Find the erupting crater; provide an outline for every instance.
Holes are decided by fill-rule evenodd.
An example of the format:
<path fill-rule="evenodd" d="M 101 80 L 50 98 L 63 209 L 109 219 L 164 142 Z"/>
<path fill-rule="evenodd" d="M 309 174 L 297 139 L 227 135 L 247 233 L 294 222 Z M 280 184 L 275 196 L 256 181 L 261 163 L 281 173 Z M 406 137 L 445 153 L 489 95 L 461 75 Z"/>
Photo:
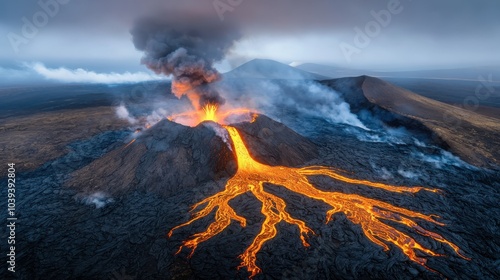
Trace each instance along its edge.
<path fill-rule="evenodd" d="M 280 166 L 269 166 L 255 160 L 250 154 L 239 132 L 234 126 L 224 125 L 232 141 L 233 149 L 237 162 L 237 173 L 227 181 L 224 190 L 200 201 L 191 208 L 195 211 L 190 220 L 171 229 L 167 236 L 172 236 L 173 232 L 209 215 L 215 210 L 215 219 L 204 232 L 194 234 L 179 247 L 178 254 L 185 247 L 191 249 L 190 257 L 199 244 L 222 232 L 234 221 L 238 222 L 242 227 L 246 227 L 246 219 L 238 214 L 229 204 L 231 200 L 247 192 L 251 193 L 262 203 L 261 212 L 265 218 L 260 231 L 246 250 L 240 255 L 241 263 L 240 267 L 246 267 L 252 278 L 262 271 L 257 264 L 257 255 L 264 243 L 274 238 L 277 233 L 277 224 L 283 221 L 298 227 L 303 246 L 309 246 L 306 239 L 309 234 L 314 234 L 313 230 L 307 226 L 305 221 L 292 217 L 286 210 L 287 204 L 283 199 L 264 190 L 264 184 L 268 184 L 282 186 L 291 191 L 320 201 L 328 205 L 332 208 L 326 212 L 326 224 L 330 221 L 335 213 L 344 213 L 349 220 L 356 224 L 360 225 L 366 237 L 374 243 L 380 246 L 386 251 L 390 249 L 388 244 L 392 244 L 400 249 L 409 259 L 433 271 L 426 266 L 427 259 L 417 254 L 417 250 L 431 256 L 442 256 L 425 247 L 409 235 L 383 221 L 391 221 L 405 226 L 422 235 L 449 246 L 455 253 L 465 259 L 469 259 L 461 253 L 459 247 L 439 234 L 428 230 L 418 224 L 418 220 L 426 221 L 437 225 L 444 226 L 444 224 L 435 220 L 437 216 L 425 214 L 400 207 L 378 200 L 354 194 L 347 194 L 320 190 L 313 186 L 309 180 L 310 176 L 324 176 L 350 184 L 363 185 L 396 193 L 415 193 L 421 191 L 425 191 L 437 193 L 436 189 L 421 187 L 396 186 L 351 178 L 342 175 L 339 170 L 322 166 L 309 166 L 300 168 Z M 205 107 L 200 121 L 210 120 L 215 121 L 225 118 L 217 115 L 217 107 Z M 174 120 L 179 116 L 173 116 L 170 120 Z"/>
<path fill-rule="evenodd" d="M 243 108 L 229 109 L 221 111 L 218 105 L 212 103 L 208 103 L 199 110 L 195 110 L 172 115 L 168 116 L 167 119 L 184 125 L 191 126 L 195 126 L 204 121 L 212 121 L 216 123 L 225 124 L 229 118 L 241 117 L 241 120 L 248 120 L 247 116 L 251 115 L 251 119 L 254 120 L 257 115 L 256 115 L 255 111 L 247 108 Z"/>

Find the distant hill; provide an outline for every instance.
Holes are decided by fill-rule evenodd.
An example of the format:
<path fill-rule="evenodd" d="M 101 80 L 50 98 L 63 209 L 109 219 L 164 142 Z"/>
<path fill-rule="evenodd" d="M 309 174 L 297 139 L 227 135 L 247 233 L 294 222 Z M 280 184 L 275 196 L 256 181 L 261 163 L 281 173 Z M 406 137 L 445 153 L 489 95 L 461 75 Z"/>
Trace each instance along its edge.
<path fill-rule="evenodd" d="M 405 71 L 377 72 L 372 76 L 383 77 L 407 78 L 424 79 L 432 79 L 455 80 L 470 80 L 477 81 L 480 75 L 486 77 L 492 74 L 493 81 L 500 82 L 500 67 L 488 66 L 484 66 L 480 67 L 473 67 L 463 68 L 445 69 L 423 70 Z"/>
<path fill-rule="evenodd" d="M 175 123 L 164 119 L 137 137 L 136 141 L 119 146 L 72 174 L 66 185 L 89 194 L 97 192 L 102 192 L 113 195 L 122 193 L 135 188 L 151 191 L 166 195 L 171 195 L 183 190 L 195 187 L 200 184 L 232 176 L 236 170 L 235 157 L 231 149 L 215 131 L 223 128 L 217 124 L 210 122 L 204 122 L 192 128 Z M 287 127 L 263 115 L 259 116 L 254 122 L 243 122 L 235 125 L 239 131 L 253 157 L 263 163 L 273 165 L 298 166 L 317 157 L 318 153 L 316 145 Z M 266 137 L 262 138 L 265 132 Z"/>
<path fill-rule="evenodd" d="M 295 68 L 319 75 L 326 76 L 331 78 L 352 77 L 367 75 L 375 77 L 403 78 L 424 79 L 462 80 L 478 80 L 480 75 L 485 76 L 492 75 L 494 81 L 500 82 L 500 67 L 490 66 L 449 69 L 420 70 L 406 71 L 380 71 L 374 70 L 352 69 L 336 66 L 325 65 L 312 63 L 305 63 L 297 66 Z"/>
<path fill-rule="evenodd" d="M 344 97 L 354 110 L 358 109 L 378 107 L 398 115 L 403 116 L 424 125 L 444 142 L 447 149 L 458 155 L 464 160 L 477 166 L 498 168 L 500 164 L 500 124 L 497 119 L 486 116 L 422 96 L 379 79 L 367 76 L 362 76 L 354 78 L 335 79 L 321 82 L 339 91 L 343 91 Z"/>
<path fill-rule="evenodd" d="M 254 59 L 239 66 L 231 71 L 224 74 L 224 78 L 232 79 L 234 78 L 239 79 L 243 78 L 262 79 L 281 79 L 304 80 L 323 80 L 328 79 L 328 77 L 308 72 L 273 60 L 263 59 Z"/>
<path fill-rule="evenodd" d="M 342 67 L 336 66 L 325 65 L 312 63 L 304 63 L 295 67 L 298 69 L 312 73 L 317 75 L 326 76 L 330 78 L 334 78 L 351 77 L 364 75 L 371 74 L 367 71 L 356 69 L 350 69 Z"/>

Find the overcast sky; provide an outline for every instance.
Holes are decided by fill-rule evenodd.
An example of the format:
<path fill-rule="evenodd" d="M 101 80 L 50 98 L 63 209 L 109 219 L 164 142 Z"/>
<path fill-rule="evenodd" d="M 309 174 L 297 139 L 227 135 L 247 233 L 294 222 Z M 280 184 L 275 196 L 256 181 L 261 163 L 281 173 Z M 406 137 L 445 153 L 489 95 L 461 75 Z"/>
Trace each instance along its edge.
<path fill-rule="evenodd" d="M 148 16 L 162 17 L 197 22 L 198 17 L 221 22 L 239 28 L 242 36 L 225 59 L 217 66 L 223 71 L 254 58 L 271 58 L 285 63 L 298 62 L 313 62 L 354 68 L 405 69 L 446 68 L 485 65 L 500 65 L 500 1 L 428 0 L 415 1 L 407 0 L 352 0 L 348 1 L 326 0 L 309 1 L 297 0 L 141 0 L 40 0 L 51 4 L 46 12 L 39 4 L 37 0 L 23 1 L 3 1 L 0 13 L 0 74 L 22 75 L 22 68 L 43 69 L 74 69 L 81 68 L 98 73 L 109 73 L 140 72 L 151 73 L 139 63 L 142 54 L 133 47 L 130 32 L 136 18 Z"/>

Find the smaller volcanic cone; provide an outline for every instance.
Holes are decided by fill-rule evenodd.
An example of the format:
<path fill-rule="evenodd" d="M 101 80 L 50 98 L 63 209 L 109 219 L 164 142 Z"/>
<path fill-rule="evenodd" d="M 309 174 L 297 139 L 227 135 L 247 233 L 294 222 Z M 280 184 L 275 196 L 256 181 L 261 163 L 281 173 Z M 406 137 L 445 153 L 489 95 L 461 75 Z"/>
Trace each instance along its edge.
<path fill-rule="evenodd" d="M 216 133 L 212 128 L 202 124 L 193 128 L 184 126 L 164 119 L 144 132 L 133 141 L 114 150 L 73 173 L 67 185 L 85 193 L 93 193 L 99 191 L 112 195 L 120 194 L 131 190 L 140 189 L 166 195 L 178 192 L 185 188 L 190 188 L 204 182 L 230 176 L 235 170 L 234 157 L 229 147 Z"/>
<path fill-rule="evenodd" d="M 169 196 L 168 195 L 212 181 L 230 177 L 236 172 L 235 154 L 229 147 L 227 142 L 228 136 L 223 138 L 214 126 L 219 127 L 222 132 L 226 130 L 213 122 L 204 122 L 194 127 L 184 126 L 168 120 L 163 120 L 145 131 L 132 142 L 125 144 L 73 173 L 66 185 L 85 193 L 104 192 L 112 196 L 136 189 L 141 189 Z M 263 115 L 259 115 L 254 122 L 243 122 L 238 124 L 250 150 L 255 157 L 261 159 L 263 163 L 277 165 L 296 166 L 313 159 L 318 155 L 317 147 L 310 141 L 283 125 Z M 275 147 L 272 143 L 282 143 Z M 292 147 L 302 147 L 297 150 Z"/>

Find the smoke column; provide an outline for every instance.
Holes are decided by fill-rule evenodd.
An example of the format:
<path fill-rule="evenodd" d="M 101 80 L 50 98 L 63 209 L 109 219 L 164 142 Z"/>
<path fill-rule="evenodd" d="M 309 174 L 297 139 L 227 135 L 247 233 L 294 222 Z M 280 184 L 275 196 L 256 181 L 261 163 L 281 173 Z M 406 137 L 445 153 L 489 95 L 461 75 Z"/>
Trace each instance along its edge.
<path fill-rule="evenodd" d="M 131 32 L 136 49 L 143 51 L 144 55 L 141 62 L 156 73 L 172 76 L 172 93 L 179 98 L 187 96 L 195 108 L 199 109 L 208 103 L 221 105 L 225 100 L 214 90 L 210 88 L 209 84 L 220 79 L 222 75 L 212 66 L 216 62 L 222 60 L 226 54 L 240 36 L 234 25 L 230 24 L 211 21 L 204 21 L 192 16 L 186 16 L 181 20 L 161 20 L 148 18 L 137 21 Z"/>

